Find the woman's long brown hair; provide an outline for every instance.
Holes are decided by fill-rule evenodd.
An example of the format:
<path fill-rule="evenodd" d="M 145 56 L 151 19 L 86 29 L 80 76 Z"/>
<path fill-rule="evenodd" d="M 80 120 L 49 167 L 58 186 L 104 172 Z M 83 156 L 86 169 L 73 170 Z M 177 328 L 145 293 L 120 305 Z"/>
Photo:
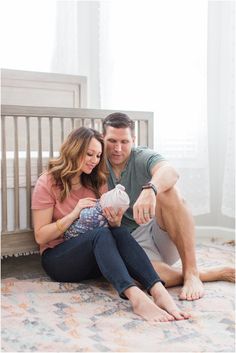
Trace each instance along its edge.
<path fill-rule="evenodd" d="M 58 158 L 50 159 L 48 163 L 48 173 L 52 175 L 55 181 L 55 185 L 59 187 L 61 191 L 60 194 L 60 200 L 62 203 L 70 193 L 72 186 L 72 178 L 79 172 L 87 153 L 88 147 L 91 140 L 93 138 L 97 139 L 102 145 L 102 152 L 99 164 L 94 168 L 90 174 L 81 173 L 80 178 L 81 184 L 85 187 L 93 191 L 98 198 L 101 196 L 99 191 L 100 187 L 106 183 L 108 173 L 106 168 L 106 164 L 104 158 L 104 144 L 102 136 L 98 131 L 90 128 L 81 127 L 72 131 L 62 145 L 60 150 L 60 154 Z"/>

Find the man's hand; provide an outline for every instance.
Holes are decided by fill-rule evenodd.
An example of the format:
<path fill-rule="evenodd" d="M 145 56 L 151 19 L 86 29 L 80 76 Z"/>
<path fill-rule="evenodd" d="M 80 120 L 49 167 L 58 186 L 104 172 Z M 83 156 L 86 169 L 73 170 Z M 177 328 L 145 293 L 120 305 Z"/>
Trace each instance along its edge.
<path fill-rule="evenodd" d="M 121 221 L 124 213 L 124 210 L 121 208 L 120 207 L 117 213 L 116 213 L 113 207 L 107 207 L 103 209 L 103 214 L 106 219 L 107 217 L 108 222 L 111 227 L 119 227 L 121 225 Z"/>
<path fill-rule="evenodd" d="M 149 222 L 155 215 L 156 203 L 156 197 L 152 189 L 143 189 L 141 193 L 134 205 L 133 208 L 133 215 L 136 222 L 136 223 L 141 224 L 145 224 Z"/>

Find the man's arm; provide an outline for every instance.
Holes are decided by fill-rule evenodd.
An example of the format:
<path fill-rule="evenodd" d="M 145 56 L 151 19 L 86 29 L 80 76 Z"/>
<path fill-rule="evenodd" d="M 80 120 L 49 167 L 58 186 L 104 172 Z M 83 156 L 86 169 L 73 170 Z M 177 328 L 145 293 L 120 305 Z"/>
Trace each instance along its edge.
<path fill-rule="evenodd" d="M 177 172 L 168 162 L 164 161 L 158 163 L 153 167 L 151 171 L 152 179 L 150 180 L 152 184 L 154 184 L 156 188 L 158 193 L 166 191 L 175 185 L 178 180 L 179 176 Z"/>
<path fill-rule="evenodd" d="M 177 172 L 168 162 L 164 161 L 158 163 L 152 168 L 151 173 L 152 177 L 150 181 L 155 187 L 157 190 L 157 194 L 164 192 L 173 187 L 176 183 L 179 177 Z M 156 196 L 152 188 L 147 189 L 143 189 L 135 203 L 133 207 L 133 214 L 135 221 L 139 224 L 144 224 L 150 221 L 150 219 L 154 217 L 155 213 L 156 205 Z"/>

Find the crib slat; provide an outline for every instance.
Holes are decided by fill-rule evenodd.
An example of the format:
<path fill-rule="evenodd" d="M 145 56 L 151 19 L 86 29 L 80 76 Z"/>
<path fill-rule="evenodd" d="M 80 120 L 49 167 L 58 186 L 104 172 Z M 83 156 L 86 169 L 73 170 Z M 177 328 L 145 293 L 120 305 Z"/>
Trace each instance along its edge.
<path fill-rule="evenodd" d="M 38 117 L 38 148 L 37 165 L 37 169 L 38 177 L 41 173 L 42 171 L 42 132 L 41 121 L 41 117 Z"/>
<path fill-rule="evenodd" d="M 30 142 L 30 125 L 29 118 L 27 115 L 26 120 L 26 224 L 27 228 L 32 228 L 31 215 L 31 169 Z"/>
<path fill-rule="evenodd" d="M 2 134 L 2 138 L 1 136 L 2 142 L 2 150 L 1 169 L 1 174 L 2 194 L 2 232 L 8 231 L 7 230 L 7 222 L 8 224 L 7 217 L 7 172 L 6 153 L 6 133 L 5 120 L 5 116 L 2 116 L 1 126 Z"/>
<path fill-rule="evenodd" d="M 141 130 L 140 121 L 137 121 L 136 124 L 137 124 L 138 136 L 137 135 L 138 138 L 137 145 L 140 145 L 141 135 Z"/>
<path fill-rule="evenodd" d="M 51 159 L 53 156 L 53 118 L 51 117 L 49 117 L 49 155 Z"/>
<path fill-rule="evenodd" d="M 144 146 L 148 146 L 148 129 L 147 122 L 142 120 L 138 121 L 138 137 L 139 135 L 138 145 Z"/>
<path fill-rule="evenodd" d="M 61 133 L 61 143 L 63 143 L 64 139 L 64 119 L 62 118 L 60 118 Z"/>
<path fill-rule="evenodd" d="M 18 145 L 18 117 L 16 116 L 14 116 L 14 221 L 15 229 L 18 230 L 19 228 L 19 164 Z"/>

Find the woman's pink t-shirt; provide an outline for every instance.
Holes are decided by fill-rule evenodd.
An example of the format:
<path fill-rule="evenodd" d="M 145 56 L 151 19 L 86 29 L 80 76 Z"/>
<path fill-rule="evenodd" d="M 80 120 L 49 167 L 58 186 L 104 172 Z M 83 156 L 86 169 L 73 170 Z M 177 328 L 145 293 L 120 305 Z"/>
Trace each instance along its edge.
<path fill-rule="evenodd" d="M 77 190 L 72 190 L 67 198 L 62 202 L 59 199 L 60 189 L 53 184 L 53 176 L 46 172 L 40 176 L 35 186 L 32 197 L 32 204 L 31 208 L 34 210 L 45 209 L 53 207 L 53 214 L 52 223 L 72 212 L 76 205 L 80 199 L 89 197 L 96 198 L 94 193 L 90 190 L 82 186 L 82 187 Z M 60 237 L 45 244 L 40 246 L 40 253 L 42 253 L 45 249 L 54 247 L 64 241 L 62 234 Z M 104 185 L 101 190 L 102 194 L 107 191 L 107 185 Z"/>

